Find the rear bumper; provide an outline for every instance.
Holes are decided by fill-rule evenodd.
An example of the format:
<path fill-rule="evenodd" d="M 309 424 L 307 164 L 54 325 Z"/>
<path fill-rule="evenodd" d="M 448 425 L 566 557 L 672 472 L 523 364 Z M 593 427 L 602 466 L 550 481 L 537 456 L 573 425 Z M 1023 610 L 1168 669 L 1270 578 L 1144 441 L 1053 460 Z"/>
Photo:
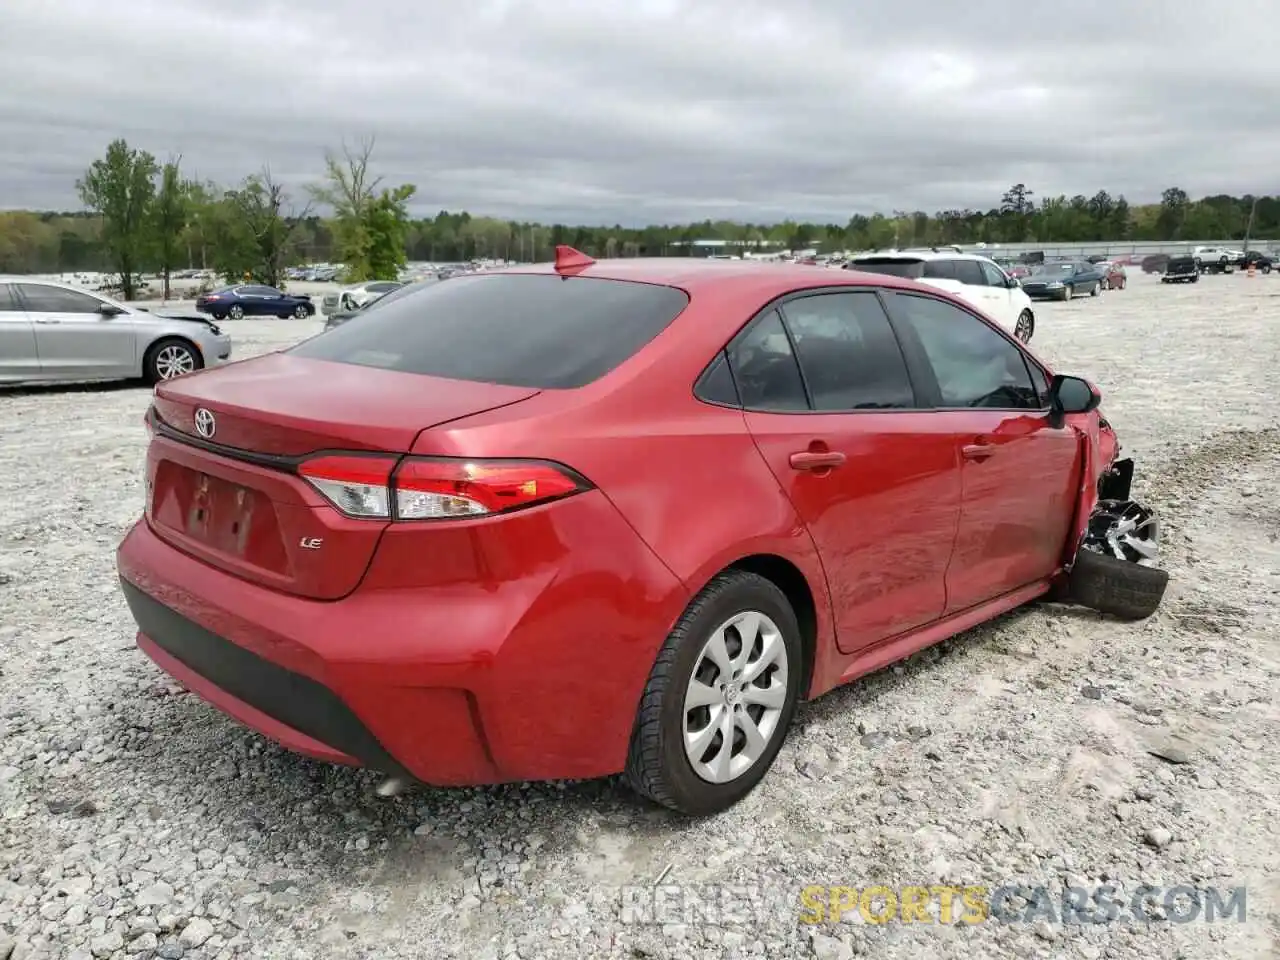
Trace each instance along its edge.
<path fill-rule="evenodd" d="M 294 751 L 329 761 L 365 766 L 441 786 L 610 775 L 623 769 L 640 695 L 662 641 L 689 595 L 601 495 L 586 494 L 565 502 L 555 529 L 564 550 L 553 564 L 543 548 L 542 562 L 490 557 L 491 569 L 514 560 L 513 574 L 503 582 L 468 579 L 426 588 L 374 588 L 387 575 L 379 565 L 404 569 L 407 561 L 393 549 L 380 548 L 362 587 L 341 601 L 315 601 L 263 587 L 202 563 L 161 540 L 142 519 L 130 531 L 116 553 L 122 588 L 139 628 L 138 644 L 166 673 L 225 713 Z"/>

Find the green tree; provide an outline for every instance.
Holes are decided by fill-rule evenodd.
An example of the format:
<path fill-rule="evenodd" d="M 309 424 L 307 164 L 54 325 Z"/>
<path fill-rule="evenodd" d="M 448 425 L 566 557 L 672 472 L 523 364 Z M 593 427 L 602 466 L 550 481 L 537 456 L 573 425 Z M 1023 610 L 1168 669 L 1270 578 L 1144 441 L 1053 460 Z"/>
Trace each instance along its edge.
<path fill-rule="evenodd" d="M 333 208 L 335 237 L 338 255 L 344 266 L 345 279 L 354 282 L 377 279 L 395 280 L 406 259 L 405 248 L 409 233 L 407 204 L 416 191 L 416 186 L 405 184 L 392 190 L 379 188 L 383 178 L 372 176 L 370 162 L 374 144 L 373 139 L 364 141 L 356 151 L 343 145 L 341 158 L 329 151 L 325 156 L 326 174 L 325 183 L 311 188 L 312 198 Z"/>
<path fill-rule="evenodd" d="M 227 280 L 237 281 L 246 276 L 255 281 L 277 287 L 281 285 L 285 267 L 296 251 L 296 238 L 309 213 L 309 207 L 300 213 L 292 213 L 287 192 L 272 176 L 268 168 L 259 173 L 249 176 L 237 188 L 227 191 L 211 213 L 212 255 L 215 269 Z"/>
<path fill-rule="evenodd" d="M 180 157 L 164 164 L 160 174 L 160 183 L 153 206 L 153 226 L 156 255 L 162 278 L 163 289 L 162 298 L 167 301 L 170 297 L 170 280 L 172 271 L 178 266 L 184 246 L 183 237 L 192 213 L 192 198 L 189 186 L 180 176 Z"/>
<path fill-rule="evenodd" d="M 152 250 L 154 237 L 150 222 L 151 210 L 156 191 L 155 178 L 159 169 L 151 153 L 130 148 L 124 138 L 110 142 L 104 157 L 94 161 L 77 184 L 77 190 L 84 204 L 101 217 L 101 241 L 119 278 L 124 300 L 133 299 L 137 288 L 138 274 Z"/>

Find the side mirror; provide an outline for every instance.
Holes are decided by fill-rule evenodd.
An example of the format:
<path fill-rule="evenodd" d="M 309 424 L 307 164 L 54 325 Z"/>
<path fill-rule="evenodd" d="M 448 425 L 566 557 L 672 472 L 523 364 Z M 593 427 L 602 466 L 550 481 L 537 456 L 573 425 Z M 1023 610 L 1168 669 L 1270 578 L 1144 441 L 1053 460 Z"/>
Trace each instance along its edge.
<path fill-rule="evenodd" d="M 1050 416 L 1051 422 L 1056 426 L 1061 424 L 1067 414 L 1087 413 L 1097 408 L 1101 402 L 1101 394 L 1091 383 L 1083 378 L 1058 374 L 1054 376 L 1049 388 Z"/>
<path fill-rule="evenodd" d="M 98 308 L 97 312 L 104 317 L 109 318 L 117 316 L 125 312 L 120 308 L 108 303 L 102 303 Z"/>
<path fill-rule="evenodd" d="M 1016 289 L 1021 286 L 1019 278 L 1012 276 L 1007 276 L 1006 286 L 1010 289 Z"/>

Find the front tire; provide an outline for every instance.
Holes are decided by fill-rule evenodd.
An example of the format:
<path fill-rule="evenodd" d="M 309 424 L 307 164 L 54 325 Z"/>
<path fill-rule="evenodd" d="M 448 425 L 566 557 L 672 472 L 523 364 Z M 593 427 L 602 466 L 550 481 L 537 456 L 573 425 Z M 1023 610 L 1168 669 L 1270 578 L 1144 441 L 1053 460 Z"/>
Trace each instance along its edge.
<path fill-rule="evenodd" d="M 293 311 L 294 318 L 301 320 L 306 319 L 310 316 L 310 312 L 305 304 L 298 304 Z"/>
<path fill-rule="evenodd" d="M 244 308 L 238 304 L 234 304 L 227 310 L 227 316 L 233 320 L 241 320 L 245 315 Z"/>
<path fill-rule="evenodd" d="M 635 792 L 685 815 L 704 816 L 724 811 L 745 797 L 767 773 L 783 743 L 801 693 L 804 664 L 799 625 L 789 601 L 774 583 L 756 574 L 733 570 L 718 575 L 694 598 L 662 646 L 643 693 L 632 737 L 624 778 Z"/>
<path fill-rule="evenodd" d="M 1016 322 L 1014 332 L 1015 337 L 1023 343 L 1027 343 L 1032 337 L 1034 333 L 1034 316 L 1030 310 L 1023 310 L 1019 315 Z"/>
<path fill-rule="evenodd" d="M 172 379 L 180 375 L 193 372 L 203 367 L 203 360 L 198 350 L 189 342 L 176 338 L 167 338 L 159 341 L 150 347 L 144 360 L 144 377 L 150 385 Z"/>
<path fill-rule="evenodd" d="M 1065 285 L 1062 296 L 1063 301 L 1070 301 L 1074 295 L 1074 288 L 1070 285 Z"/>

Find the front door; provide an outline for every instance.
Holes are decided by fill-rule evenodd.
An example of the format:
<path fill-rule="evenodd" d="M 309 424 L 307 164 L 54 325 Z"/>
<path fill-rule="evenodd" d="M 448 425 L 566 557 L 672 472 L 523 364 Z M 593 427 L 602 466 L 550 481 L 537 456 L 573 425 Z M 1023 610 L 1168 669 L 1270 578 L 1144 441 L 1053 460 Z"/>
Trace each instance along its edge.
<path fill-rule="evenodd" d="M 40 377 L 40 363 L 33 323 L 15 295 L 10 284 L 0 283 L 0 381 L 34 380 Z"/>
<path fill-rule="evenodd" d="M 945 575 L 960 509 L 960 472 L 953 438 L 919 408 L 901 351 L 876 292 L 864 291 L 810 294 L 791 299 L 754 322 L 728 351 L 750 430 L 761 452 L 813 538 L 825 570 L 834 609 L 838 646 L 846 653 L 857 652 L 941 617 L 945 602 Z"/>
<path fill-rule="evenodd" d="M 946 575 L 947 613 L 954 613 L 1052 575 L 1059 568 L 1075 505 L 1081 459 L 1081 437 L 1072 427 L 1050 425 L 1042 371 L 1033 379 L 1030 359 L 1017 344 L 982 319 L 946 301 L 924 295 L 897 293 L 889 301 L 903 336 L 914 338 L 935 378 L 936 419 L 949 435 L 961 459 L 962 507 L 954 547 Z"/>
<path fill-rule="evenodd" d="M 32 321 L 44 377 L 63 379 L 137 376 L 141 373 L 140 360 L 136 352 L 136 333 L 132 317 L 128 314 L 106 316 L 98 311 L 105 301 L 84 292 L 44 284 L 18 283 L 16 287 Z"/>

